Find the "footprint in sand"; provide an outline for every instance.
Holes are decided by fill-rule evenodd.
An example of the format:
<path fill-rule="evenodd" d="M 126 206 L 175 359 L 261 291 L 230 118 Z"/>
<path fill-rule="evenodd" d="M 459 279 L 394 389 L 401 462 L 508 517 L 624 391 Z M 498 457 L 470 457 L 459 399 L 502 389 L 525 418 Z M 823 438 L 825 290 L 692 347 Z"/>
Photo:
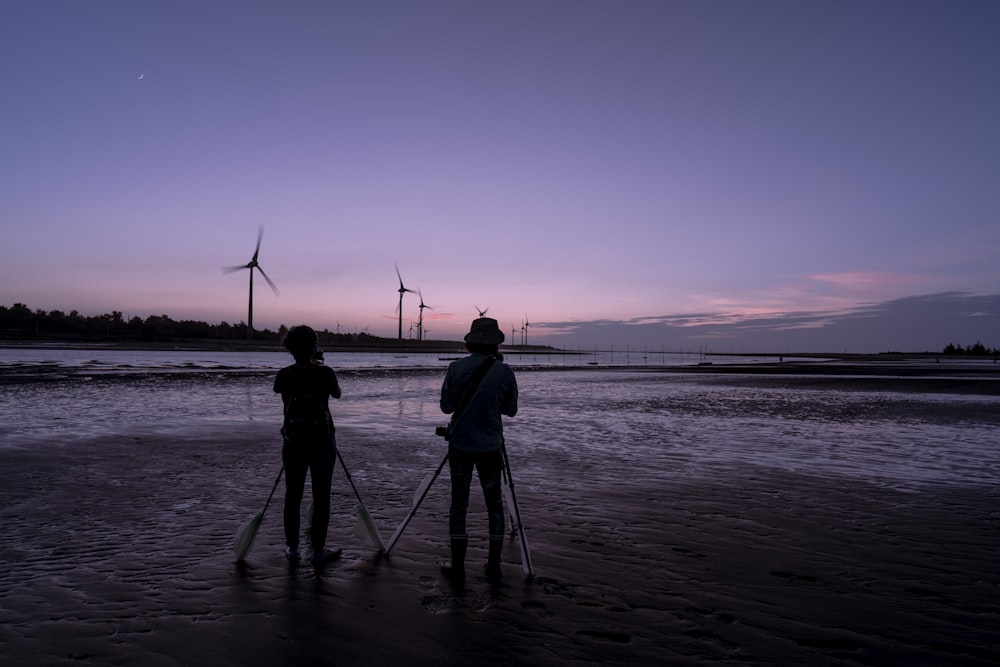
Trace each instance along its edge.
<path fill-rule="evenodd" d="M 551 618 L 555 615 L 550 611 L 544 603 L 527 599 L 526 601 L 521 602 L 521 607 L 526 610 L 535 612 L 540 616 L 547 618 Z"/>
<path fill-rule="evenodd" d="M 459 608 L 463 606 L 461 601 L 457 598 L 449 596 L 436 596 L 431 595 L 423 597 L 422 602 L 423 607 L 429 612 L 435 614 L 446 613 Z"/>
<path fill-rule="evenodd" d="M 736 616 L 710 608 L 690 607 L 686 607 L 684 611 L 690 614 L 712 619 L 720 623 L 728 625 L 736 622 Z"/>
<path fill-rule="evenodd" d="M 769 573 L 773 576 L 794 581 L 817 582 L 819 578 L 812 575 L 800 575 L 793 573 L 782 571 L 773 571 Z"/>
<path fill-rule="evenodd" d="M 589 637 L 594 639 L 623 644 L 627 644 L 631 642 L 631 635 L 623 632 L 586 630 L 576 630 L 577 635 Z"/>
<path fill-rule="evenodd" d="M 693 550 L 683 547 L 673 547 L 672 550 L 677 553 L 687 555 L 698 558 L 704 558 L 707 556 L 702 553 L 693 551 Z"/>
<path fill-rule="evenodd" d="M 712 631 L 700 628 L 695 629 L 687 630 L 681 633 L 685 636 L 704 641 L 718 646 L 729 652 L 738 650 L 739 645 L 724 639 Z"/>

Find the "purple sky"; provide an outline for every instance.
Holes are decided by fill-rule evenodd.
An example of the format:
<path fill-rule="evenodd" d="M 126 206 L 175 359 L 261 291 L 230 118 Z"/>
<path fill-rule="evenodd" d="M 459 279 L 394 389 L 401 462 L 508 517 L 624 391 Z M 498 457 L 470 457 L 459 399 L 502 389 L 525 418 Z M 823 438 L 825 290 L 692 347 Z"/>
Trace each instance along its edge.
<path fill-rule="evenodd" d="M 530 319 L 529 341 L 567 346 L 622 345 L 723 349 L 861 351 L 941 349 L 947 342 L 1000 344 L 1000 2 L 633 1 L 433 2 L 71 2 L 7 0 L 0 4 L 0 306 L 21 302 L 35 308 L 237 322 L 246 320 L 247 272 L 223 275 L 219 268 L 250 261 L 259 225 L 265 228 L 259 263 L 281 290 L 280 297 L 255 280 L 255 326 L 309 323 L 315 327 L 396 335 L 397 262 L 407 287 L 423 291 L 429 338 L 459 338 L 482 307 L 508 332 Z M 418 313 L 416 294 L 404 300 L 404 336 Z"/>

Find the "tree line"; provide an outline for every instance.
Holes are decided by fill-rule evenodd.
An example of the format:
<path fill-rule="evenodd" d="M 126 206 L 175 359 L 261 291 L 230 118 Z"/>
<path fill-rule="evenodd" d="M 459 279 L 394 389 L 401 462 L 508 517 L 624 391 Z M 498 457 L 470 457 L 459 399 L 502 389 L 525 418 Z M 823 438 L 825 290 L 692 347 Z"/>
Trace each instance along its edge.
<path fill-rule="evenodd" d="M 996 356 L 1000 355 L 1000 348 L 996 348 L 990 349 L 984 346 L 981 342 L 978 341 L 974 344 L 964 348 L 960 345 L 956 345 L 949 343 L 943 350 L 943 355 L 957 355 L 980 356 Z"/>
<path fill-rule="evenodd" d="M 151 315 L 144 319 L 137 316 L 126 318 L 121 311 L 92 316 L 81 315 L 76 309 L 68 313 L 58 310 L 45 311 L 40 309 L 33 310 L 21 303 L 15 303 L 12 307 L 0 306 L 0 338 L 9 339 L 101 341 L 118 342 L 150 342 L 189 339 L 227 341 L 245 341 L 247 337 L 247 326 L 245 322 L 233 324 L 224 321 L 218 324 L 189 320 L 175 320 L 167 315 Z M 351 334 L 337 334 L 325 330 L 319 333 L 324 344 L 352 344 L 382 341 L 377 337 L 365 333 Z M 279 344 L 288 328 L 282 324 L 277 331 L 255 328 L 253 332 L 254 342 Z"/>

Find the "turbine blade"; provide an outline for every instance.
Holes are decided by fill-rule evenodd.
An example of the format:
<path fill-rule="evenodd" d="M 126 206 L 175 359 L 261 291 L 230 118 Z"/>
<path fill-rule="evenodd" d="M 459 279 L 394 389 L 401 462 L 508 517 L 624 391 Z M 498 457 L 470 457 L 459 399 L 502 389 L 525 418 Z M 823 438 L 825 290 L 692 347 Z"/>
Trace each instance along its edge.
<path fill-rule="evenodd" d="M 275 284 L 271 280 L 259 265 L 256 268 L 261 274 L 277 297 L 279 295 L 279 291 Z"/>
<path fill-rule="evenodd" d="M 250 265 L 240 265 L 238 266 L 222 267 L 221 271 L 226 274 L 245 269 L 251 268 Z"/>
<path fill-rule="evenodd" d="M 251 261 L 257 261 L 259 251 L 264 230 L 263 225 L 259 226 L 257 240 L 255 250 Z"/>
<path fill-rule="evenodd" d="M 401 292 L 417 293 L 413 290 L 409 289 L 404 286 L 399 269 L 398 270 L 398 265 L 394 263 L 394 265 L 400 285 L 399 290 Z"/>

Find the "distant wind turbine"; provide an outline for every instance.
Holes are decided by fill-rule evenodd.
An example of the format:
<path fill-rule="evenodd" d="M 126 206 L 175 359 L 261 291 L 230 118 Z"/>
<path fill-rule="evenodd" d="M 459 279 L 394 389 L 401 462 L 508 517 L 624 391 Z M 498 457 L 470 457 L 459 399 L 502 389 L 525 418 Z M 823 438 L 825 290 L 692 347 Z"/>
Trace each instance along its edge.
<path fill-rule="evenodd" d="M 225 267 L 221 270 L 225 273 L 230 273 L 241 270 L 249 269 L 249 299 L 247 325 L 247 338 L 252 340 L 253 328 L 253 284 L 254 270 L 258 270 L 277 297 L 279 292 L 276 286 L 266 274 L 260 266 L 258 262 L 258 258 L 264 227 L 260 226 L 258 232 L 256 247 L 250 262 L 244 265 Z"/>
<path fill-rule="evenodd" d="M 418 325 L 417 323 L 418 340 L 422 341 L 424 339 L 423 312 L 424 309 L 432 310 L 433 308 L 424 304 L 422 296 L 422 293 L 418 287 L 417 293 L 420 299 Z"/>
<path fill-rule="evenodd" d="M 399 318 L 398 323 L 398 336 L 399 340 L 403 340 L 402 323 L 403 314 L 402 309 L 403 297 L 406 292 L 413 293 L 415 292 L 407 288 L 404 285 L 397 265 L 394 264 L 399 282 L 399 290 L 398 288 L 399 295 L 398 314 Z"/>
<path fill-rule="evenodd" d="M 489 307 L 484 308 L 486 309 L 479 309 L 478 305 L 475 306 L 475 307 L 479 315 L 479 318 L 483 318 L 488 311 Z"/>
<path fill-rule="evenodd" d="M 524 338 L 523 343 L 526 347 L 527 343 L 527 337 L 528 329 L 531 325 L 529 321 L 528 320 L 527 315 L 525 315 L 524 326 Z"/>

